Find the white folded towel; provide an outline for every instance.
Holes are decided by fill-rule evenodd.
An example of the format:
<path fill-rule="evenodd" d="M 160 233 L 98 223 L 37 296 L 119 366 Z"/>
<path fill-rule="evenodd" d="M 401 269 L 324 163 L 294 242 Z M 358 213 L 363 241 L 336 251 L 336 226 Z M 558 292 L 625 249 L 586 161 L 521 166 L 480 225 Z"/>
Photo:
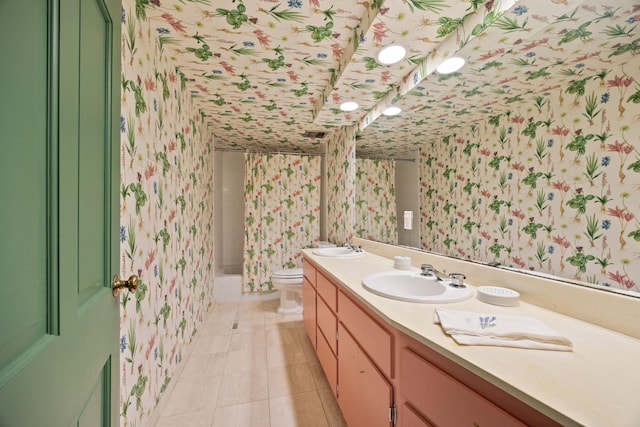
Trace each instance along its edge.
<path fill-rule="evenodd" d="M 480 313 L 446 309 L 436 309 L 434 316 L 434 323 L 439 323 L 446 334 L 450 335 L 457 343 L 467 345 L 486 345 L 551 350 L 572 351 L 572 344 L 570 340 L 560 335 L 550 327 L 541 321 L 530 317 Z"/>

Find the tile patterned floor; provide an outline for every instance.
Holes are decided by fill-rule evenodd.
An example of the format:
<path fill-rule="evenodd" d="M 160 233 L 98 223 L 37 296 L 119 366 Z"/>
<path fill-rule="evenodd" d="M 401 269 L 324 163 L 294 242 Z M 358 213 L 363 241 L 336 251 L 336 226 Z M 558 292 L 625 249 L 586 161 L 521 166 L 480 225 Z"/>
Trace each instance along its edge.
<path fill-rule="evenodd" d="M 252 300 L 236 303 L 217 304 L 208 314 L 192 344 L 182 370 L 152 416 L 152 427 L 216 427 L 220 426 L 249 427 L 316 427 L 340 427 L 347 426 L 304 329 L 301 315 L 281 315 L 277 313 L 278 300 Z"/>

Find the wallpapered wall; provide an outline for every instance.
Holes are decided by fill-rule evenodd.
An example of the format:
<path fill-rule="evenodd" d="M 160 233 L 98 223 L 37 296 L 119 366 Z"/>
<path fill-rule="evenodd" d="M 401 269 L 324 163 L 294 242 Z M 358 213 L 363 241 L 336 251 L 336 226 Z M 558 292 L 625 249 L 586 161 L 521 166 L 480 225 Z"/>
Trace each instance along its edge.
<path fill-rule="evenodd" d="M 356 140 L 355 135 L 357 126 L 336 128 L 333 133 L 328 134 L 326 153 L 327 171 L 327 237 L 330 242 L 341 245 L 352 240 L 355 235 L 355 198 L 356 162 L 355 154 L 356 146 Z"/>
<path fill-rule="evenodd" d="M 396 215 L 395 176 L 396 162 L 392 160 L 377 160 L 356 158 L 356 195 L 355 208 L 356 236 L 363 238 L 393 244 L 398 244 L 398 233 Z"/>
<path fill-rule="evenodd" d="M 634 292 L 640 292 L 640 220 L 640 143 L 637 130 L 640 107 L 637 97 L 632 96 L 640 87 L 636 72 L 640 67 L 640 57 L 636 56 L 632 63 L 615 66 L 603 63 L 600 70 L 584 70 L 579 83 L 542 93 L 532 92 L 508 114 L 497 116 L 478 126 L 472 125 L 442 139 L 430 142 L 421 152 L 421 235 L 423 247 L 455 256 L 491 261 L 523 269 L 531 269 Z"/>
<path fill-rule="evenodd" d="M 321 160 L 319 156 L 303 156 L 295 155 L 247 153 L 245 157 L 245 209 L 243 283 L 252 291 L 272 288 L 270 276 L 273 271 L 285 268 L 302 268 L 302 254 L 301 250 L 319 239 Z"/>
<path fill-rule="evenodd" d="M 185 88 L 184 78 L 158 42 L 157 26 L 151 17 L 136 16 L 136 1 L 124 0 L 123 5 L 121 131 L 121 276 L 136 274 L 141 278 L 137 293 L 124 293 L 121 300 L 121 389 L 120 394 L 121 426 L 143 426 L 173 375 L 182 355 L 212 302 L 213 266 L 213 167 L 212 142 L 206 134 L 199 112 L 192 107 L 190 94 Z"/>

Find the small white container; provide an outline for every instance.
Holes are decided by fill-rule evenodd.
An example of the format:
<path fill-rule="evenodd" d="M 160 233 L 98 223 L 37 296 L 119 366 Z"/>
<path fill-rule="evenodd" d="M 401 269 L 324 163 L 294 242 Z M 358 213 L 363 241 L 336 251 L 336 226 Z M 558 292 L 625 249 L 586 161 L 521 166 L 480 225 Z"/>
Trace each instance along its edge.
<path fill-rule="evenodd" d="M 494 305 L 505 306 L 518 306 L 520 294 L 513 290 L 501 287 L 489 286 L 482 286 L 477 289 L 477 297 L 480 301 Z"/>
<path fill-rule="evenodd" d="M 411 259 L 410 257 L 402 256 L 395 256 L 394 259 L 394 268 L 401 270 L 410 270 L 411 268 Z"/>

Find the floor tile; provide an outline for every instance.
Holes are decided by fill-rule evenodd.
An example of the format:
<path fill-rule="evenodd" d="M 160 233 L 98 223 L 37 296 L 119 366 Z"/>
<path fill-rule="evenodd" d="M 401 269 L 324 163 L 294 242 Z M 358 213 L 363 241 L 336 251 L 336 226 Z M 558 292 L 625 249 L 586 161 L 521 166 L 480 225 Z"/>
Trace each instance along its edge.
<path fill-rule="evenodd" d="M 266 372 L 256 372 L 229 374 L 225 375 L 223 378 L 217 403 L 217 406 L 227 406 L 261 400 L 265 400 L 269 397 L 268 382 L 268 376 Z"/>
<path fill-rule="evenodd" d="M 268 375 L 269 397 L 272 398 L 295 394 L 315 390 L 316 386 L 309 366 L 306 362 L 302 364 L 289 365 L 280 367 L 269 368 Z"/>
<path fill-rule="evenodd" d="M 269 399 L 271 427 L 327 427 L 328 423 L 317 391 L 312 391 L 293 395 Z"/>
<path fill-rule="evenodd" d="M 178 380 L 161 415 L 161 418 L 170 416 L 195 413 L 205 411 L 215 406 L 222 380 L 221 376 L 215 377 L 201 377 L 190 379 L 182 379 Z"/>
<path fill-rule="evenodd" d="M 267 364 L 266 352 L 264 348 L 254 348 L 254 349 L 231 351 L 228 353 L 226 366 L 225 367 L 225 374 L 235 373 L 252 372 L 258 371 L 261 372 L 266 372 Z"/>
<path fill-rule="evenodd" d="M 214 411 L 213 407 L 209 409 L 201 412 L 171 416 L 161 417 L 155 425 L 155 427 L 211 427 Z"/>
<path fill-rule="evenodd" d="M 270 427 L 269 410 L 269 404 L 268 400 L 258 401 L 216 408 L 212 426 L 213 427 Z"/>
<path fill-rule="evenodd" d="M 267 363 L 270 368 L 273 367 L 304 363 L 306 362 L 306 357 L 301 343 L 296 342 L 289 344 L 284 344 L 277 346 L 267 347 L 266 351 L 267 359 Z"/>

